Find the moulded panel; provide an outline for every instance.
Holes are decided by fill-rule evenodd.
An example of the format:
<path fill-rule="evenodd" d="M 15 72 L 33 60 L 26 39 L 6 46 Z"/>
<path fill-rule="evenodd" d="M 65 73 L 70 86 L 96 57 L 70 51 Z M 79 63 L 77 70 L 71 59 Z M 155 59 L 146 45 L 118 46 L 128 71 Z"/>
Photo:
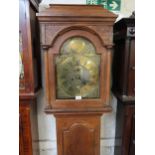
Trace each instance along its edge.
<path fill-rule="evenodd" d="M 63 155 L 95 155 L 95 148 L 94 150 L 95 144 L 95 130 L 93 129 L 91 129 L 87 126 L 82 124 L 76 123 L 72 125 L 71 128 L 63 132 L 63 143 L 64 149 L 63 147 L 64 153 Z"/>
<path fill-rule="evenodd" d="M 56 115 L 57 133 L 58 155 L 99 155 L 100 149 L 99 150 L 100 144 L 100 115 L 96 114 L 83 115 L 82 113 L 78 115 L 73 114 L 60 114 Z"/>

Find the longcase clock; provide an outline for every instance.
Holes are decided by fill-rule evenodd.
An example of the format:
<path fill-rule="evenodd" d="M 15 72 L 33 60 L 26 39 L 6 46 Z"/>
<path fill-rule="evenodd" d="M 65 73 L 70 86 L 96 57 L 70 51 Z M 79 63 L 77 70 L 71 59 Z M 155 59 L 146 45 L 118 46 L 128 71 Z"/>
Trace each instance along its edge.
<path fill-rule="evenodd" d="M 37 143 L 38 139 L 37 115 L 37 105 L 36 101 L 38 90 L 39 90 L 41 86 L 40 65 L 40 53 L 39 38 L 38 31 L 39 29 L 36 16 L 36 12 L 38 12 L 38 5 L 37 1 L 33 0 L 19 0 L 19 154 L 22 155 L 31 155 L 35 154 L 39 154 L 38 150 L 39 151 Z"/>
<path fill-rule="evenodd" d="M 115 44 L 113 62 L 113 92 L 117 98 L 118 100 L 117 108 L 116 127 L 116 138 L 119 138 L 121 141 L 120 145 L 115 149 L 116 155 L 119 150 L 120 154 L 121 155 L 134 155 L 135 153 L 135 21 L 134 14 L 129 18 L 124 18 L 114 24 L 114 42 Z"/>
<path fill-rule="evenodd" d="M 110 87 L 111 52 L 113 45 L 112 41 L 113 31 L 113 24 L 117 16 L 107 10 L 102 8 L 102 6 L 80 5 L 50 5 L 50 7 L 42 11 L 37 14 L 40 23 L 41 37 L 41 44 L 44 53 L 46 90 L 46 94 L 48 105 L 45 110 L 46 113 L 55 115 L 56 119 L 58 153 L 58 155 L 100 155 L 100 118 L 103 113 L 111 111 L 111 106 L 109 105 Z"/>

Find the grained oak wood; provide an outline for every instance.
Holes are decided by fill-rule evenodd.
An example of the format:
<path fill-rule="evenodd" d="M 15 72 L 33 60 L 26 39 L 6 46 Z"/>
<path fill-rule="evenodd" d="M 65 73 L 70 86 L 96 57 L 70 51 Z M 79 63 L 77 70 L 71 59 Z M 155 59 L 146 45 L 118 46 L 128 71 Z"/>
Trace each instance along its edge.
<path fill-rule="evenodd" d="M 112 24 L 115 20 L 117 16 L 106 9 L 103 9 L 102 5 L 61 5 L 51 4 L 49 8 L 47 8 L 43 11 L 38 14 L 38 20 L 39 18 L 40 22 L 44 22 L 51 21 L 51 22 L 56 21 L 58 22 L 59 21 L 63 22 L 66 21 L 86 21 L 91 21 L 95 22 L 99 21 L 99 22 L 103 21 L 110 22 L 108 23 L 112 25 Z M 62 18 L 59 18 L 60 17 Z"/>
<path fill-rule="evenodd" d="M 57 130 L 57 137 L 58 151 L 58 155 L 63 155 L 61 154 L 68 155 L 80 155 L 78 154 L 85 155 L 99 155 L 100 153 L 100 118 L 101 114 L 93 114 L 85 115 L 85 113 L 78 115 L 75 114 L 69 115 L 58 114 L 54 116 L 56 116 Z"/>
<path fill-rule="evenodd" d="M 100 6 L 75 5 L 52 5 L 51 7 L 41 12 L 37 13 L 37 16 L 40 23 L 41 37 L 41 44 L 44 50 L 45 69 L 46 85 L 46 95 L 49 106 L 53 108 L 59 109 L 63 108 L 64 109 L 73 109 L 77 108 L 81 109 L 85 108 L 103 108 L 109 103 L 110 87 L 110 82 L 111 56 L 111 52 L 113 44 L 112 39 L 113 28 L 112 26 L 117 16 L 107 10 L 104 9 Z M 97 54 L 100 54 L 101 58 L 100 73 L 100 98 L 92 100 L 88 99 L 83 100 L 79 101 L 75 100 L 62 100 L 56 99 L 56 93 L 55 64 L 54 60 L 55 56 L 59 54 L 60 48 L 66 39 L 76 36 L 83 37 L 91 41 L 94 45 L 96 49 Z M 76 11 L 80 9 L 85 11 L 76 12 Z M 74 19 L 73 20 L 69 19 L 74 16 Z M 98 19 L 98 23 L 94 18 L 94 17 Z M 74 20 L 78 17 L 78 21 Z M 87 19 L 91 20 L 88 23 Z M 105 23 L 109 24 L 108 27 Z M 88 13 L 91 11 L 91 14 Z"/>
<path fill-rule="evenodd" d="M 110 90 L 110 75 L 111 61 L 113 42 L 113 27 L 112 27 L 117 16 L 107 10 L 102 8 L 102 6 L 82 5 L 50 5 L 50 8 L 44 10 L 36 14 L 40 24 L 41 45 L 44 53 L 45 72 L 46 96 L 48 105 L 45 109 L 46 114 L 54 114 L 56 118 L 57 138 L 57 145 L 58 155 L 100 155 L 100 118 L 102 114 L 106 112 L 110 112 L 112 108 L 109 104 Z M 101 60 L 100 63 L 100 73 L 99 77 L 100 87 L 100 97 L 96 99 L 83 99 L 79 100 L 71 99 L 56 99 L 56 78 L 55 57 L 60 54 L 60 49 L 66 40 L 73 37 L 81 37 L 86 39 L 91 42 L 94 46 L 96 50 L 96 54 L 100 55 Z"/>

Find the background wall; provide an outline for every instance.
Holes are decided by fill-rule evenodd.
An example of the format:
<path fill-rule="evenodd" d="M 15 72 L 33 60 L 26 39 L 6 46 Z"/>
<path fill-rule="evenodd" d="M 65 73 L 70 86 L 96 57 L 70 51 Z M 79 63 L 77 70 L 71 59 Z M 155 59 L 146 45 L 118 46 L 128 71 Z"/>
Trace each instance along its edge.
<path fill-rule="evenodd" d="M 55 119 L 53 115 L 46 115 L 44 112 L 44 108 L 47 103 L 46 104 L 45 94 L 45 90 L 44 83 L 45 85 L 44 74 L 44 67 L 43 56 L 42 59 L 42 76 L 43 90 L 42 90 L 38 99 L 38 117 L 39 137 L 40 155 L 57 155 L 56 140 L 56 128 Z M 101 121 L 101 155 L 114 155 L 115 135 L 115 127 L 116 111 L 117 101 L 116 99 L 112 94 L 111 99 L 111 103 L 113 110 L 111 113 L 103 115 Z M 134 9 L 134 0 L 122 0 L 121 6 L 121 10 L 119 14 L 119 19 L 123 17 L 127 17 L 131 15 L 131 14 Z M 40 10 L 44 7 L 46 7 L 48 3 L 63 4 L 86 4 L 86 0 L 43 0 L 40 5 Z M 116 144 L 117 146 L 117 142 L 116 140 Z M 118 143 L 119 145 L 119 140 Z"/>

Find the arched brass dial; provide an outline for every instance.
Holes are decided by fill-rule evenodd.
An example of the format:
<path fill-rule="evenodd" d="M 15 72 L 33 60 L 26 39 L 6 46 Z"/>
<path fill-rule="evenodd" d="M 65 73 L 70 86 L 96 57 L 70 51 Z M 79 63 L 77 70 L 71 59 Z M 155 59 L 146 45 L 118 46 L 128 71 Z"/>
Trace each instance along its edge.
<path fill-rule="evenodd" d="M 91 42 L 83 38 L 79 37 L 74 37 L 76 38 L 71 38 L 66 41 L 61 48 L 60 55 L 56 57 L 56 61 L 57 89 L 57 98 L 75 98 L 76 96 L 80 96 L 83 98 L 98 98 L 99 96 L 99 74 L 100 56 L 96 54 L 95 49 Z"/>

